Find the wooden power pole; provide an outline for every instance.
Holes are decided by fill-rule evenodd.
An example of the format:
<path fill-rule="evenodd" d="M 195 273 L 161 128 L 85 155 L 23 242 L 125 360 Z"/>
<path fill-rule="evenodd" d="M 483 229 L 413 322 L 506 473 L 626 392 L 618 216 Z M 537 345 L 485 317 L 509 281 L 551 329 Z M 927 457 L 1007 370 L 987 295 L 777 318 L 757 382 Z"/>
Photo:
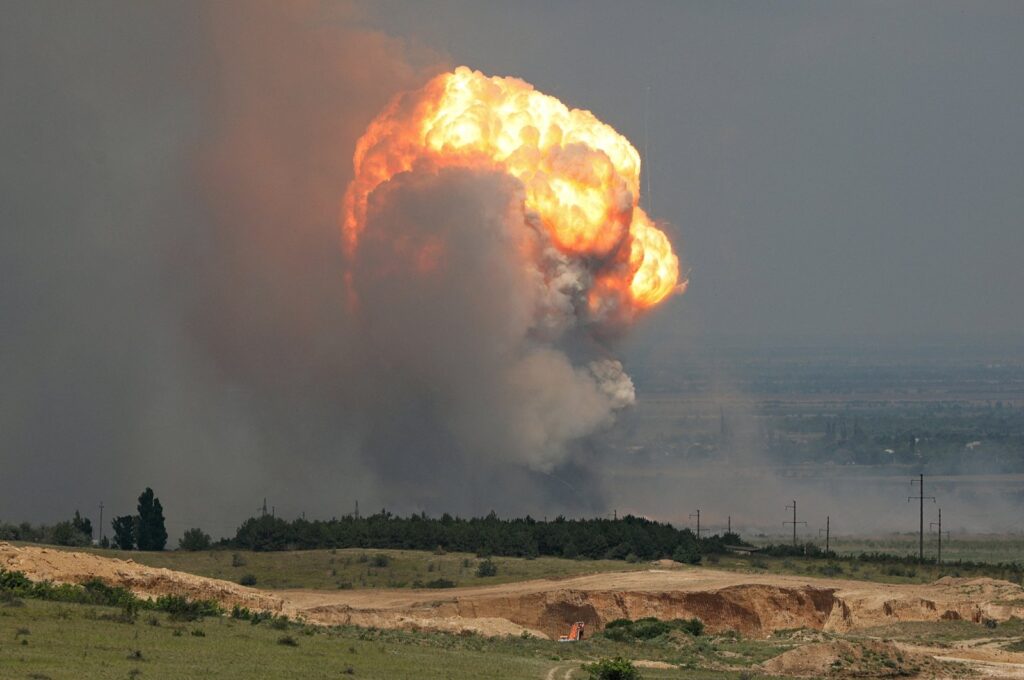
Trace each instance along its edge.
<path fill-rule="evenodd" d="M 917 499 L 920 503 L 920 518 L 919 541 L 919 562 L 923 563 L 924 557 L 923 544 L 924 546 L 924 500 L 929 499 L 935 502 L 935 497 L 928 497 L 924 495 L 923 478 L 923 474 L 920 474 L 918 480 L 911 480 L 912 485 L 916 482 L 919 486 L 919 496 L 916 497 L 912 496 L 908 497 L 908 502 Z"/>
<path fill-rule="evenodd" d="M 793 545 L 797 546 L 797 525 L 800 524 L 807 525 L 806 521 L 797 522 L 797 506 L 794 498 L 792 505 L 787 505 L 785 509 L 792 509 L 793 513 L 793 521 L 786 521 L 782 524 L 793 524 Z"/>
<path fill-rule="evenodd" d="M 941 507 L 938 510 L 938 522 L 934 522 L 930 523 L 930 529 L 937 525 L 938 531 L 938 543 L 937 562 L 940 566 L 941 564 L 942 528 L 942 522 Z"/>

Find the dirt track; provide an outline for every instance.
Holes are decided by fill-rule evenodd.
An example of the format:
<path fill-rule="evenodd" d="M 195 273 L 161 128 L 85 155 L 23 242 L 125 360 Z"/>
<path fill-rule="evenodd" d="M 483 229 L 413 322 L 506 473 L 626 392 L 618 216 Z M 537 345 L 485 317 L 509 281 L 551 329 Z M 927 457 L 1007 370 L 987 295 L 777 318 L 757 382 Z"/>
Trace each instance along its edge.
<path fill-rule="evenodd" d="M 539 580 L 494 586 L 440 590 L 399 589 L 332 591 L 291 590 L 263 591 L 227 582 L 88 554 L 0 543 L 0 567 L 24 572 L 32 579 L 79 583 L 93 577 L 124 586 L 145 597 L 171 593 L 282 613 L 314 623 L 474 631 L 488 635 L 520 634 L 525 630 L 536 636 L 555 637 L 579 619 L 596 631 L 612 619 L 652 616 L 662 619 L 699 617 L 712 632 L 734 629 L 748 636 L 765 636 L 776 630 L 802 627 L 840 632 L 902 621 L 1007 619 L 1012 616 L 1024 617 L 1024 589 L 1011 583 L 989 579 L 944 579 L 928 585 L 889 585 L 858 581 L 730 572 L 699 568 L 657 568 L 646 571 L 601 574 L 558 580 Z"/>

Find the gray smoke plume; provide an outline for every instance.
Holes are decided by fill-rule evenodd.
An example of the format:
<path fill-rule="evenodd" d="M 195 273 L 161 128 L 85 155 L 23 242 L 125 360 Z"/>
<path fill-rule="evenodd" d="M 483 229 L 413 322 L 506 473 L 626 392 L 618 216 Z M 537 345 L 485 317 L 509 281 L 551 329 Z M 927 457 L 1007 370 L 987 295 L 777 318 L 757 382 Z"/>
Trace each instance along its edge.
<path fill-rule="evenodd" d="M 0 28 L 2 192 L 0 414 L 0 519 L 52 521 L 79 509 L 95 519 L 102 499 L 106 518 L 132 511 L 136 494 L 147 484 L 162 498 L 173 537 L 191 525 L 226 536 L 268 496 L 280 515 L 332 516 L 350 511 L 354 502 L 401 511 L 551 513 L 601 510 L 603 489 L 587 465 L 587 436 L 608 424 L 614 411 L 632 401 L 632 382 L 594 342 L 580 343 L 572 313 L 577 273 L 551 253 L 544 272 L 525 269 L 508 244 L 539 236 L 522 212 L 519 186 L 503 176 L 458 171 L 402 177 L 377 196 L 361 259 L 348 263 L 342 253 L 338 210 L 349 178 L 355 139 L 394 92 L 414 88 L 448 65 L 439 55 L 356 25 L 357 13 L 342 4 L 322 11 L 304 4 L 248 3 L 244 12 L 218 5 L 112 3 L 8 6 Z M 395 237 L 442 240 L 451 269 L 428 286 L 391 268 Z M 357 316 L 345 304 L 346 275 L 363 298 Z"/>

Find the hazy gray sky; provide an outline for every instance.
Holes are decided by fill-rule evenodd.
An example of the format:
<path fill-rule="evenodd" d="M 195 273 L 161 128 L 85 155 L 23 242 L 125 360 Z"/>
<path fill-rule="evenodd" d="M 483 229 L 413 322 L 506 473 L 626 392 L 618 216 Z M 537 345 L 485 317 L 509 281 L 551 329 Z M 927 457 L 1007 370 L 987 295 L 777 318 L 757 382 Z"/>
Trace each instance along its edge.
<path fill-rule="evenodd" d="M 428 3 L 370 2 L 368 23 L 447 51 L 452 60 L 490 73 L 517 75 L 575 107 L 587 108 L 628 136 L 645 156 L 656 216 L 672 222 L 693 277 L 686 298 L 660 311 L 651 328 L 661 335 L 678 325 L 710 333 L 768 337 L 1022 333 L 1024 327 L 1024 6 L 1020 2 L 446 2 Z"/>
<path fill-rule="evenodd" d="M 175 533 L 195 524 L 224 536 L 268 495 L 289 516 L 342 514 L 357 495 L 371 506 L 405 498 L 395 483 L 421 484 L 419 468 L 402 463 L 425 447 L 420 432 L 438 433 L 433 404 L 411 397 L 406 418 L 353 359 L 351 321 L 345 313 L 337 219 L 357 135 L 395 92 L 417 87 L 440 68 L 463 63 L 490 74 L 518 76 L 615 126 L 641 149 L 652 192 L 641 200 L 668 228 L 691 271 L 691 290 L 644 321 L 626 350 L 635 360 L 710 336 L 739 335 L 770 343 L 786 337 L 844 340 L 850 335 L 934 337 L 1023 333 L 1024 272 L 1024 4 L 1017 2 L 667 3 L 527 2 L 207 3 L 73 2 L 7 2 L 0 6 L 0 519 L 57 519 L 105 500 L 110 514 L 130 512 L 143 485 L 157 485 Z M 475 492 L 441 509 L 521 512 L 529 488 L 541 508 L 561 482 L 524 470 L 516 487 L 502 468 L 466 466 L 447 486 Z M 601 506 L 600 482 L 582 503 Z M 381 408 L 363 414 L 368 388 Z M 434 441 L 439 455 L 453 455 L 442 437 Z"/>

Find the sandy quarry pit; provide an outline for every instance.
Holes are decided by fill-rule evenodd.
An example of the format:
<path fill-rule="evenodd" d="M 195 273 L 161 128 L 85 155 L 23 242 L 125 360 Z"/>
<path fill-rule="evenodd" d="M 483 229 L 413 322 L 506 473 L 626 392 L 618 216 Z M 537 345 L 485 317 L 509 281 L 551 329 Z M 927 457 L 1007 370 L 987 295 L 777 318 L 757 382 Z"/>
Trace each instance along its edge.
<path fill-rule="evenodd" d="M 590 631 L 600 630 L 609 621 L 619 618 L 700 618 L 711 632 L 735 630 L 749 637 L 766 637 L 776 630 L 800 628 L 844 632 L 904 621 L 985 620 L 1003 621 L 1013 616 L 1024 618 L 1024 591 L 1020 586 L 1000 580 L 947 578 L 925 585 L 891 585 L 860 581 L 731 572 L 700 568 L 655 568 L 644 571 L 599 574 L 555 580 L 536 580 L 511 584 L 438 590 L 392 589 L 324 591 L 306 590 L 267 591 L 194 575 L 85 553 L 30 546 L 17 546 L 0 542 L 0 568 L 22 571 L 31 579 L 77 584 L 93 578 L 124 587 L 145 598 L 174 593 L 194 599 L 212 599 L 229 608 L 235 605 L 270 611 L 322 625 L 350 624 L 388 628 L 417 628 L 455 632 L 472 631 L 485 635 L 530 634 L 551 639 L 565 633 L 573 621 L 585 621 Z"/>

